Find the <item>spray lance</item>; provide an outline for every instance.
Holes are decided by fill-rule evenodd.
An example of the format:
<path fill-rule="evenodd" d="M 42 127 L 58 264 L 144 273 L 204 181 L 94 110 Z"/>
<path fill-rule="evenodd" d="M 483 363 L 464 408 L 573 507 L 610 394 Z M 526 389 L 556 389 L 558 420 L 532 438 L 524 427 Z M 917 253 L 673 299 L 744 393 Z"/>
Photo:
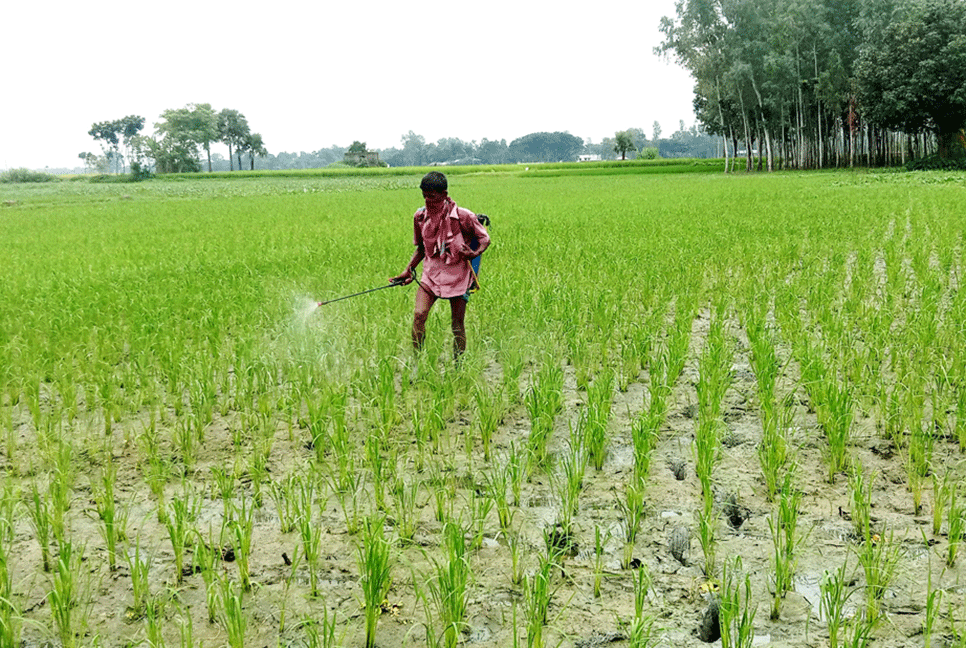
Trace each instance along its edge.
<path fill-rule="evenodd" d="M 321 306 L 353 297 L 358 296 L 376 291 L 401 285 L 403 285 L 404 281 L 400 279 L 391 281 L 385 285 L 344 296 L 325 301 L 321 301 L 316 304 Z"/>

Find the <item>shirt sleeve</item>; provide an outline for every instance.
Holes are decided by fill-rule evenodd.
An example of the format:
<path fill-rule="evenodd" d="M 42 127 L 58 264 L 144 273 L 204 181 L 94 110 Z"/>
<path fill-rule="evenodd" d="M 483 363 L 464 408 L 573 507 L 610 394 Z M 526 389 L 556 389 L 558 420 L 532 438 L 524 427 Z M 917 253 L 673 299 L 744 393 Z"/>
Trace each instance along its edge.
<path fill-rule="evenodd" d="M 421 220 L 422 210 L 417 210 L 414 214 L 413 218 L 414 224 L 414 245 L 417 247 L 424 247 L 422 237 Z"/>

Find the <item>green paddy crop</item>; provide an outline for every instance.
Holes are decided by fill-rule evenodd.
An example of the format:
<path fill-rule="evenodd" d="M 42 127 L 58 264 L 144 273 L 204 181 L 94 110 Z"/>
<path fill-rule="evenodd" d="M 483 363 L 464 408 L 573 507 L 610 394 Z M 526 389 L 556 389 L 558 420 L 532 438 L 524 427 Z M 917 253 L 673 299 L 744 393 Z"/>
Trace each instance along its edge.
<path fill-rule="evenodd" d="M 966 291 L 962 290 L 966 217 L 950 207 L 965 201 L 963 175 L 844 172 L 723 176 L 707 166 L 660 164 L 461 169 L 449 182 L 459 204 L 491 215 L 493 241 L 467 315 L 469 348 L 459 368 L 453 367 L 447 305 L 433 309 L 422 356 L 414 358 L 409 336 L 415 285 L 320 306 L 318 302 L 379 285 L 409 260 L 420 170 L 159 179 L 135 185 L 64 183 L 41 187 L 4 186 L 0 265 L 0 468 L 4 476 L 0 530 L 0 618 L 6 643 L 41 644 L 53 629 L 62 644 L 132 645 L 144 641 L 153 591 L 170 604 L 151 610 L 150 640 L 170 642 L 187 627 L 190 644 L 242 645 L 410 644 L 421 639 L 420 596 L 439 644 L 513 645 L 510 614 L 519 605 L 530 645 L 577 645 L 576 627 L 618 632 L 626 618 L 630 643 L 647 646 L 656 635 L 639 601 L 643 565 L 655 574 L 648 600 L 675 600 L 659 620 L 669 637 L 689 637 L 701 597 L 691 595 L 695 581 L 722 579 L 733 646 L 751 640 L 756 596 L 771 596 L 776 635 L 796 647 L 814 642 L 807 626 L 778 610 L 799 577 L 818 580 L 827 566 L 855 561 L 862 571 L 831 570 L 821 585 L 821 617 L 832 645 L 886 633 L 893 624 L 850 621 L 852 591 L 866 594 L 862 617 L 916 616 L 939 632 L 962 625 L 962 609 L 902 607 L 918 553 L 896 549 L 931 516 L 933 551 L 945 558 L 931 582 L 963 582 L 963 452 L 966 447 Z M 666 563 L 667 519 L 702 543 L 704 566 Z M 720 502 L 737 492 L 760 519 L 732 533 Z M 545 532 L 565 526 L 573 551 L 529 563 Z M 132 605 L 133 624 L 111 612 L 117 601 Z M 430 574 L 439 590 L 414 582 L 405 574 Z M 661 467 L 693 463 L 672 479 Z M 285 619 L 323 619 L 322 624 L 281 622 Z M 761 551 L 770 529 L 774 554 Z"/>

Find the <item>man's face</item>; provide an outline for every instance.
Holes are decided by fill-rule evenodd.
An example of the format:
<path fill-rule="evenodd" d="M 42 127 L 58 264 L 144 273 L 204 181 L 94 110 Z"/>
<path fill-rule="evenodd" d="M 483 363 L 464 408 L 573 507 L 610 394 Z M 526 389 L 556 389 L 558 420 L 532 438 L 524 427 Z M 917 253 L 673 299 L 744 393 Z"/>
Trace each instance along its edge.
<path fill-rule="evenodd" d="M 446 192 L 432 191 L 428 191 L 424 190 L 423 193 L 424 200 L 427 208 L 432 209 L 440 209 L 445 202 L 447 196 Z"/>

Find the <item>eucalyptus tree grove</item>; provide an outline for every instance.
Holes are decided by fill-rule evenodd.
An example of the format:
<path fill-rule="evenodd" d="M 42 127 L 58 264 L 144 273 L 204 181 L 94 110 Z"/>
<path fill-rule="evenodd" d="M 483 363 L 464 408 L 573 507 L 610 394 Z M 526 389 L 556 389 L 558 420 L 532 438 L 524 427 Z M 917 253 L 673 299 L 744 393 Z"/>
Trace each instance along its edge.
<path fill-rule="evenodd" d="M 662 18 L 663 43 L 654 51 L 672 56 L 693 74 L 695 111 L 706 132 L 723 136 L 736 154 L 744 143 L 746 169 L 754 167 L 753 150 L 758 149 L 772 171 L 778 161 L 795 168 L 895 163 L 933 151 L 947 156 L 966 120 L 966 2 L 958 0 L 678 0 L 675 16 Z M 725 163 L 734 168 L 734 157 Z"/>

